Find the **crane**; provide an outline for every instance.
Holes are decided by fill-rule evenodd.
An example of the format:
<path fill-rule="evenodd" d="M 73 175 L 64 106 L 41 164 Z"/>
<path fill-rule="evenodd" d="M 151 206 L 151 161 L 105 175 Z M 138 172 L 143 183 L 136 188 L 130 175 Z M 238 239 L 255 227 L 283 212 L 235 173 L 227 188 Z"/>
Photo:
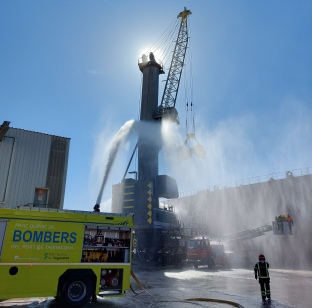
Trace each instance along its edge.
<path fill-rule="evenodd" d="M 134 259 L 147 262 L 165 265 L 182 263 L 186 256 L 186 248 L 185 241 L 181 226 L 172 207 L 164 208 L 160 205 L 159 198 L 175 198 L 179 196 L 176 180 L 166 175 L 159 175 L 158 162 L 158 155 L 162 145 L 161 131 L 160 127 L 163 119 L 168 118 L 179 124 L 178 114 L 175 107 L 188 44 L 188 30 L 187 19 L 192 11 L 185 9 L 176 16 L 180 19 L 179 29 L 163 94 L 160 105 L 158 103 L 159 75 L 165 73 L 162 63 L 157 59 L 152 51 L 148 54 L 143 54 L 138 64 L 143 76 L 140 115 L 140 129 L 138 133 L 138 141 L 135 147 L 138 153 L 138 171 L 135 178 L 125 178 L 133 156 L 133 152 L 122 182 L 113 186 L 112 203 L 112 211 L 127 214 L 134 214 L 135 230 L 135 237 L 134 248 L 135 252 Z"/>
<path fill-rule="evenodd" d="M 178 14 L 177 18 L 180 18 L 179 28 L 175 44 L 168 74 L 160 105 L 158 107 L 158 98 L 159 74 L 165 74 L 164 68 L 161 62 L 155 58 L 153 51 L 148 54 L 143 54 L 138 63 L 139 68 L 143 75 L 143 80 L 140 117 L 140 122 L 147 122 L 152 123 L 160 119 L 168 119 L 179 124 L 179 120 L 178 113 L 175 107 L 177 97 L 189 39 L 188 32 L 188 16 L 193 13 L 184 7 L 184 10 Z M 136 173 L 139 180 L 154 179 L 158 174 L 158 154 L 162 146 L 160 133 L 158 128 L 153 129 L 153 141 L 150 140 L 150 135 L 146 136 L 146 133 L 140 134 L 139 139 L 134 149 L 124 175 L 124 180 L 135 153 L 138 149 L 138 172 Z M 184 148 L 178 152 L 186 153 Z M 192 138 L 195 139 L 194 133 Z"/>
<path fill-rule="evenodd" d="M 165 117 L 179 124 L 178 112 L 175 107 L 178 92 L 183 68 L 184 66 L 186 51 L 187 49 L 189 36 L 188 35 L 188 28 L 187 19 L 190 14 L 192 14 L 191 11 L 184 8 L 184 10 L 178 14 L 178 18 L 181 18 L 181 21 L 177 39 L 172 58 L 167 79 L 161 101 L 161 103 L 158 107 L 155 114 L 155 118 L 160 118 Z"/>

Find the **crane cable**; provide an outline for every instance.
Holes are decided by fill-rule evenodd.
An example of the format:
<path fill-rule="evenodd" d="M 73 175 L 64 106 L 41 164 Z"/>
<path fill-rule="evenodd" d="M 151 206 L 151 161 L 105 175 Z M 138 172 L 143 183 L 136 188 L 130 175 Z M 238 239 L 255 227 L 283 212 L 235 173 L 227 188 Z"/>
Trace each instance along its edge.
<path fill-rule="evenodd" d="M 195 125 L 194 114 L 193 97 L 193 71 L 192 54 L 192 42 L 193 41 L 189 40 L 189 54 L 190 72 L 190 89 L 191 93 L 192 111 L 192 129 L 195 136 Z M 191 37 L 191 28 L 189 24 L 189 31 Z"/>
<path fill-rule="evenodd" d="M 193 93 L 193 87 L 192 56 L 192 43 L 190 39 L 189 42 L 189 51 L 188 55 L 189 61 L 188 60 L 189 66 L 188 68 L 189 72 L 184 74 L 185 84 L 185 94 L 186 104 L 185 108 L 186 112 L 186 134 L 187 140 L 186 138 L 185 144 L 188 143 L 188 139 L 193 138 L 195 139 L 195 123 L 194 114 Z M 189 36 L 190 38 L 191 29 L 190 25 L 188 25 Z M 190 102 L 189 104 L 188 89 L 190 92 Z M 191 128 L 189 128 L 189 123 L 191 123 Z M 189 75 L 189 81 L 187 78 Z"/>
<path fill-rule="evenodd" d="M 178 32 L 179 26 L 179 22 L 178 20 L 174 20 L 156 41 L 146 52 L 146 53 L 160 51 L 160 53 L 158 56 L 161 58 L 157 60 L 159 60 L 163 63 L 165 63 L 168 59 L 170 54 L 171 48 L 175 42 L 176 33 Z"/>
<path fill-rule="evenodd" d="M 164 42 L 168 40 L 168 37 L 172 31 L 172 30 L 174 27 L 175 20 L 173 20 L 167 28 L 156 41 L 156 42 L 147 50 L 150 51 L 161 48 L 159 47 L 163 45 L 163 41 Z"/>

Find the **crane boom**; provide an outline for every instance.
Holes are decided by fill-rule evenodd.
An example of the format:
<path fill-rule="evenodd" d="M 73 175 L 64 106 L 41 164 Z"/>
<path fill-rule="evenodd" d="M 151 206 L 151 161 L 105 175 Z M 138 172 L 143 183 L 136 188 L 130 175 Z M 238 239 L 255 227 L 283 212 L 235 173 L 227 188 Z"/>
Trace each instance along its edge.
<path fill-rule="evenodd" d="M 168 77 L 166 80 L 165 88 L 163 94 L 161 102 L 156 113 L 156 118 L 168 117 L 175 122 L 179 123 L 178 113 L 175 107 L 181 77 L 184 64 L 185 57 L 188 43 L 188 32 L 187 19 L 190 14 L 192 14 L 191 11 L 184 8 L 184 11 L 180 12 L 177 17 L 181 19 L 178 35 L 173 54 L 169 70 Z"/>

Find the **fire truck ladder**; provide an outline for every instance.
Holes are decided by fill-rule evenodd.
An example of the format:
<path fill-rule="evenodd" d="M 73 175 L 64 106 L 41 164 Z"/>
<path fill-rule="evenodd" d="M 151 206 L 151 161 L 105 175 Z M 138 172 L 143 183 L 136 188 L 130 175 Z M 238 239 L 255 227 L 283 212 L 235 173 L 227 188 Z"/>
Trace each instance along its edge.
<path fill-rule="evenodd" d="M 272 224 L 270 223 L 268 223 L 260 227 L 254 229 L 250 229 L 243 231 L 238 232 L 225 235 L 224 234 L 221 238 L 221 241 L 227 241 L 236 240 L 249 239 L 265 235 L 268 232 L 273 230 Z"/>

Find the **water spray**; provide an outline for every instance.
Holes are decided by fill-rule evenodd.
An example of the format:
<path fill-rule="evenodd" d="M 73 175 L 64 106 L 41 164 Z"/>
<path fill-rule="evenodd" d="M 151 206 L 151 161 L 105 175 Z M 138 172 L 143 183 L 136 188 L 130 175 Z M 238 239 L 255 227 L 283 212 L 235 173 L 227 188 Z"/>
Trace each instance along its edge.
<path fill-rule="evenodd" d="M 131 131 L 135 122 L 134 120 L 129 120 L 121 127 L 114 137 L 110 146 L 108 161 L 106 167 L 103 180 L 101 186 L 97 199 L 96 203 L 98 206 L 101 202 L 102 197 L 105 186 L 112 167 L 114 162 L 117 155 L 118 150 L 121 144 L 129 134 Z"/>

